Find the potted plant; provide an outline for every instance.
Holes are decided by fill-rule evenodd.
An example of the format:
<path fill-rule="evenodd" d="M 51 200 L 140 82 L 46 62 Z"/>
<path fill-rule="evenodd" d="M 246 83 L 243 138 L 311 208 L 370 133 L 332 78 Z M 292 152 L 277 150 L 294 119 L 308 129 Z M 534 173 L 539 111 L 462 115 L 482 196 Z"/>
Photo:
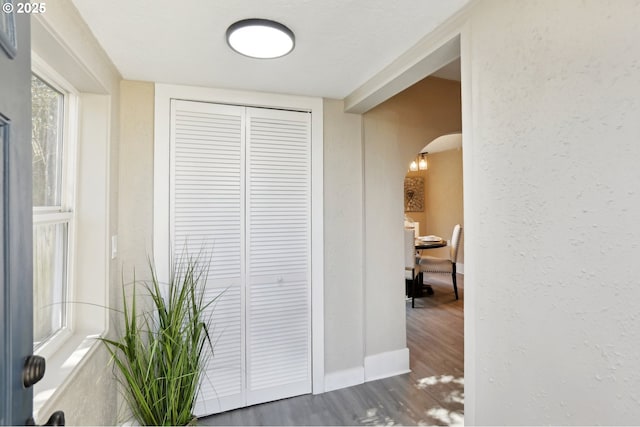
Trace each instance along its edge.
<path fill-rule="evenodd" d="M 206 358 L 212 354 L 206 351 L 207 347 L 212 348 L 208 324 L 211 315 L 205 309 L 214 301 L 204 301 L 203 292 L 207 270 L 195 259 L 184 257 L 174 264 L 168 284 L 164 285 L 159 282 L 153 262 L 149 261 L 151 279 L 147 281 L 133 281 L 131 296 L 128 301 L 123 285 L 123 333 L 116 339 L 100 338 L 113 358 L 117 378 L 122 387 L 122 392 L 133 416 L 142 425 L 185 425 L 194 422 L 193 410 L 199 386 L 201 370 Z M 152 309 L 142 310 L 137 293 L 140 286 L 145 290 L 145 300 Z"/>

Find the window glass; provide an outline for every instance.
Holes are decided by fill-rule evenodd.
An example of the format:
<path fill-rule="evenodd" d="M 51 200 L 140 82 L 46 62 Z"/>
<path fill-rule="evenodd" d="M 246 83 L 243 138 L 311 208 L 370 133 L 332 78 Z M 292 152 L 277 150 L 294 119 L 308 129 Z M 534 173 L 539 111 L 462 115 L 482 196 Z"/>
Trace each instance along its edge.
<path fill-rule="evenodd" d="M 63 177 L 67 163 L 64 158 L 66 154 L 63 149 L 65 116 L 65 94 L 56 89 L 40 77 L 32 74 L 32 142 L 34 226 L 33 231 L 33 301 L 34 347 L 37 347 L 58 331 L 66 326 L 65 304 L 67 300 L 68 281 L 69 237 L 72 215 L 71 206 L 67 206 L 72 198 L 64 194 Z"/>
<path fill-rule="evenodd" d="M 63 143 L 64 95 L 36 76 L 32 74 L 32 139 L 33 161 L 33 205 L 36 207 L 61 205 L 62 182 L 62 167 Z"/>
<path fill-rule="evenodd" d="M 66 293 L 66 273 L 67 223 L 58 223 L 56 224 L 38 224 L 34 226 L 33 242 L 34 248 L 34 275 L 33 279 L 34 287 L 34 342 L 36 346 L 51 336 L 58 330 L 64 326 L 64 297 Z"/>

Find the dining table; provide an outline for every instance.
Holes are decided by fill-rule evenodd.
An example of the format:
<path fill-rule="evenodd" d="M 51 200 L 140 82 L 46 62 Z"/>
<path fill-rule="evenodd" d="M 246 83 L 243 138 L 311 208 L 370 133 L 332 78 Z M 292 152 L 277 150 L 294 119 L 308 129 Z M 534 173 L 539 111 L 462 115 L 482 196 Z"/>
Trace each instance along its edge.
<path fill-rule="evenodd" d="M 442 239 L 436 240 L 424 240 L 420 238 L 416 238 L 418 239 L 415 239 L 415 246 L 416 250 L 431 249 L 444 247 L 448 246 L 446 240 Z"/>
<path fill-rule="evenodd" d="M 426 250 L 431 249 L 439 248 L 447 246 L 447 241 L 441 238 L 436 240 L 434 235 L 432 238 L 419 237 L 415 239 L 415 247 L 416 251 Z M 424 285 L 423 282 L 423 273 L 419 271 L 417 279 L 418 283 L 423 285 L 419 287 L 418 293 L 422 291 L 423 287 L 427 295 L 433 295 L 434 293 L 432 286 L 428 284 Z M 410 297 L 412 293 L 412 289 L 408 288 L 407 291 L 407 295 Z"/>

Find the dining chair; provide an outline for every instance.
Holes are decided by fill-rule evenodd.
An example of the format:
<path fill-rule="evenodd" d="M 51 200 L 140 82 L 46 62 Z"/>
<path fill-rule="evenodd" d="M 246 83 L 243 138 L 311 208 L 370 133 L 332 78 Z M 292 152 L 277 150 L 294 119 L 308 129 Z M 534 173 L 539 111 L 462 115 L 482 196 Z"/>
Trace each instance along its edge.
<path fill-rule="evenodd" d="M 459 245 L 462 232 L 462 226 L 458 224 L 454 227 L 452 235 L 449 258 L 443 258 L 423 255 L 418 259 L 419 271 L 423 272 L 451 274 L 456 300 L 458 300 L 458 295 L 456 271 L 456 267 Z M 414 280 L 414 288 L 412 294 L 412 308 L 415 307 L 415 301 L 416 289 Z"/>
<path fill-rule="evenodd" d="M 415 290 L 415 284 L 420 267 L 417 262 L 415 247 L 415 235 L 413 229 L 404 229 L 404 245 L 405 267 L 405 290 L 408 296 L 408 289 Z M 406 285 L 409 280 L 411 281 L 411 289 Z"/>

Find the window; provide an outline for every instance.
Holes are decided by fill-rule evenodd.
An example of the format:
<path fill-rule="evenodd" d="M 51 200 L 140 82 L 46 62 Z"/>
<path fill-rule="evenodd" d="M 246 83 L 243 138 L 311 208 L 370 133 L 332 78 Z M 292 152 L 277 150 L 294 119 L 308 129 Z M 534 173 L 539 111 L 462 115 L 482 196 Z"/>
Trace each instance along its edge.
<path fill-rule="evenodd" d="M 56 408 L 57 396 L 65 390 L 83 362 L 92 358 L 101 347 L 96 337 L 104 335 L 108 329 L 109 313 L 110 254 L 109 247 L 111 194 L 109 190 L 111 148 L 115 141 L 111 136 L 113 106 L 110 93 L 105 93 L 97 78 L 86 69 L 80 69 L 65 56 L 50 56 L 51 62 L 46 62 L 32 50 L 33 189 L 34 297 L 34 353 L 46 358 L 47 371 L 43 379 L 34 386 L 33 409 L 35 420 L 46 419 Z M 43 51 L 58 41 L 38 37 L 40 30 L 32 40 L 32 45 Z M 83 87 L 84 92 L 79 92 L 76 87 Z"/>
<path fill-rule="evenodd" d="M 72 169 L 70 136 L 68 131 L 70 94 L 34 73 L 32 77 L 32 149 L 33 171 L 33 220 L 34 290 L 33 294 L 34 334 L 34 347 L 39 347 L 67 327 L 69 314 L 65 304 L 69 299 L 70 284 L 71 238 L 73 227 L 73 178 L 70 172 Z"/>
<path fill-rule="evenodd" d="M 110 192 L 110 183 L 117 183 L 117 168 L 111 168 L 111 159 L 117 159 L 117 142 L 120 77 L 107 59 L 93 50 L 93 40 L 78 41 L 74 32 L 61 34 L 54 29 L 66 20 L 54 18 L 50 21 L 32 20 L 31 59 L 35 97 L 42 95 L 41 111 L 34 109 L 36 125 L 34 148 L 42 149 L 34 178 L 34 232 L 36 265 L 42 273 L 36 273 L 34 308 L 37 329 L 34 353 L 46 359 L 47 371 L 43 379 L 33 386 L 33 416 L 41 424 L 55 410 L 59 409 L 58 403 L 72 398 L 77 385 L 84 382 L 90 372 L 78 369 L 86 363 L 101 363 L 102 347 L 96 337 L 106 335 L 118 292 L 112 293 L 108 284 L 120 285 L 119 277 L 112 277 L 110 268 L 117 269 L 116 253 L 110 250 L 110 236 L 117 232 L 117 212 L 111 206 L 111 201 L 117 200 L 116 188 Z M 98 381 L 91 396 L 103 396 L 109 393 L 109 384 Z"/>

